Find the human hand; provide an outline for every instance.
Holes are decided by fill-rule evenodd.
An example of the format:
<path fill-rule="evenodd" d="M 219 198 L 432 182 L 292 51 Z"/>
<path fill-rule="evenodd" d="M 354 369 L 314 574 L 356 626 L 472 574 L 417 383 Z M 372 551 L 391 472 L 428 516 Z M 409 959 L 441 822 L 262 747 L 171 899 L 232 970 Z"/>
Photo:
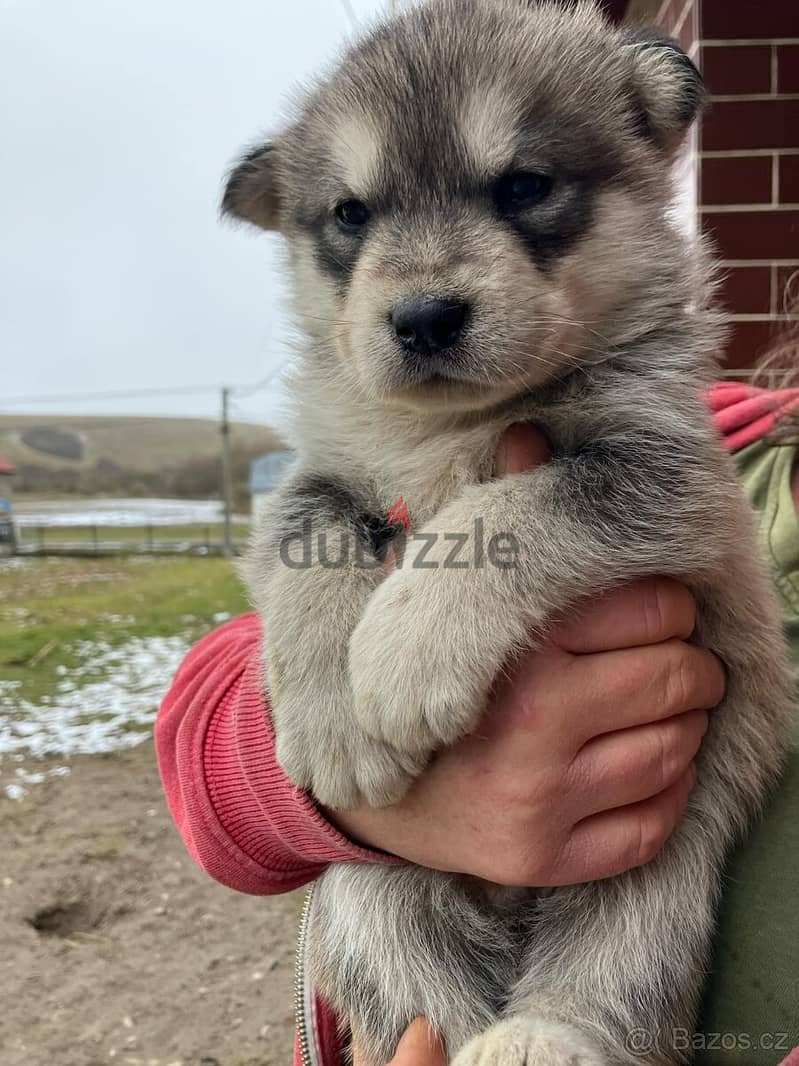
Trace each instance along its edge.
<path fill-rule="evenodd" d="M 707 727 L 707 711 L 721 700 L 724 690 L 723 668 L 711 653 L 687 643 L 695 622 L 695 605 L 687 589 L 668 579 L 649 579 L 621 588 L 553 627 L 546 644 L 527 654 L 499 684 L 478 732 L 439 754 L 401 802 L 392 807 L 336 812 L 333 820 L 351 837 L 424 866 L 468 874 L 506 885 L 564 885 L 615 875 L 652 859 L 677 825 L 693 783 L 692 763 Z M 547 459 L 545 438 L 529 427 L 515 426 L 505 436 L 497 458 L 498 474 L 518 473 Z"/>
<path fill-rule="evenodd" d="M 388 1066 L 446 1066 L 447 1058 L 443 1043 L 425 1019 L 419 1018 L 410 1025 L 401 1038 L 394 1056 Z M 357 1046 L 353 1050 L 353 1066 L 364 1066 L 363 1058 Z"/>

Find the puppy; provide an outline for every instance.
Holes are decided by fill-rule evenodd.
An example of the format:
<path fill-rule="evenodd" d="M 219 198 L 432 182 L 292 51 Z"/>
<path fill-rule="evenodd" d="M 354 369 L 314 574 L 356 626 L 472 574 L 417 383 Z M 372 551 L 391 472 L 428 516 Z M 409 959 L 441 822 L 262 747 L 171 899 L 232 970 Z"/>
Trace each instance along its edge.
<path fill-rule="evenodd" d="M 670 574 L 691 588 L 700 609 L 695 639 L 718 654 L 729 673 L 725 703 L 712 715 L 687 813 L 666 847 L 646 865 L 604 882 L 501 896 L 472 880 L 407 866 L 338 865 L 318 883 L 309 924 L 311 977 L 353 1029 L 371 1064 L 387 1062 L 408 1022 L 422 1014 L 442 1034 L 458 1066 L 636 1066 L 685 1062 L 673 1031 L 694 1026 L 725 852 L 760 807 L 778 773 L 792 693 L 778 618 L 733 467 L 714 436 L 701 393 L 714 374 L 721 333 L 708 296 L 711 273 L 702 248 L 690 247 L 669 221 L 671 159 L 702 104 L 702 79 L 685 54 L 670 39 L 610 27 L 593 3 L 537 3 L 530 0 L 433 0 L 371 31 L 302 101 L 288 129 L 244 157 L 228 178 L 224 212 L 285 236 L 301 347 L 293 388 L 297 465 L 255 535 L 245 568 L 250 592 L 266 623 L 267 685 L 281 763 L 291 780 L 334 809 L 396 802 L 436 751 L 475 729 L 496 674 L 559 614 L 634 577 Z M 528 474 L 492 479 L 492 457 L 504 429 L 522 419 L 541 426 L 551 442 L 552 461 Z M 454 544 L 475 541 L 478 526 L 484 542 L 514 546 L 495 558 L 448 566 Z M 399 566 L 385 579 L 381 561 L 403 525 L 394 522 L 400 497 L 413 525 Z M 304 537 L 305 559 L 289 550 Z M 646 1051 L 629 1035 L 645 1031 Z"/>

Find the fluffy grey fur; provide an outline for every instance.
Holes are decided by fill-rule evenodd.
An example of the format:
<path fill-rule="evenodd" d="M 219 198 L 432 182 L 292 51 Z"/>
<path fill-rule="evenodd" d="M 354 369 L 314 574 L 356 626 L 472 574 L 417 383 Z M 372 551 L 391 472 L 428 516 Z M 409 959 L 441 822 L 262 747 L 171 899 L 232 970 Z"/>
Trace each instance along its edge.
<path fill-rule="evenodd" d="M 281 762 L 291 779 L 331 807 L 389 803 L 399 798 L 435 750 L 475 728 L 495 676 L 555 614 L 643 574 L 672 575 L 691 587 L 700 608 L 696 639 L 724 660 L 730 682 L 699 756 L 698 781 L 682 824 L 659 855 L 642 839 L 640 867 L 607 882 L 498 896 L 475 881 L 412 867 L 338 866 L 322 877 L 311 927 L 314 979 L 358 1035 L 375 1066 L 388 1060 L 405 1025 L 423 1014 L 441 1031 L 458 1066 L 609 1066 L 680 1063 L 671 1030 L 692 1027 L 705 971 L 724 854 L 761 805 L 779 772 L 791 687 L 777 613 L 732 465 L 713 433 L 702 398 L 721 336 L 707 297 L 709 270 L 702 248 L 690 247 L 668 220 L 670 159 L 702 102 L 700 75 L 673 41 L 612 29 L 591 3 L 536 3 L 523 0 L 432 0 L 373 31 L 302 101 L 288 129 L 244 158 L 229 177 L 225 212 L 285 234 L 302 345 L 294 388 L 297 469 L 274 499 L 245 564 L 251 594 L 266 623 L 268 685 Z M 415 568 L 412 542 L 402 566 L 381 582 L 379 563 L 392 532 L 386 513 L 402 495 L 418 530 L 469 535 L 480 517 L 487 535 L 513 532 L 520 549 L 515 567 Z M 469 315 L 458 341 L 440 353 L 410 354 L 390 325 L 398 302 L 419 297 L 464 303 Z M 502 431 L 518 420 L 534 420 L 550 437 L 553 460 L 529 474 L 492 479 L 492 459 Z M 328 541 L 305 569 L 286 565 L 285 544 L 309 524 Z M 643 1028 L 656 1041 L 649 1056 L 626 1047 L 627 1033 Z M 343 538 L 371 562 L 329 565 Z M 537 175 L 537 194 L 516 196 L 513 175 Z M 452 546 L 439 538 L 426 559 L 442 562 Z"/>

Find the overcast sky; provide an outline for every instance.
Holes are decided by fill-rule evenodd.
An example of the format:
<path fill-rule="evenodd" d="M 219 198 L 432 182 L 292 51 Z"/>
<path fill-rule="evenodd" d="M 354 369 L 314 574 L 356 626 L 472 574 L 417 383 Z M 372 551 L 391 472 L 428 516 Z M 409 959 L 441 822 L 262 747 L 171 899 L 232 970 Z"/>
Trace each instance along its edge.
<path fill-rule="evenodd" d="M 219 224 L 217 206 L 222 174 L 239 148 L 276 126 L 290 90 L 331 57 L 350 28 L 342 0 L 0 0 L 0 411 L 217 414 L 216 394 L 143 400 L 9 405 L 10 397 L 142 388 L 256 382 L 286 360 L 288 329 L 281 307 L 278 237 Z M 261 421 L 279 421 L 280 391 L 277 385 L 237 404 L 236 416 Z M 365 23 L 379 10 L 381 0 L 350 0 L 357 17 Z"/>

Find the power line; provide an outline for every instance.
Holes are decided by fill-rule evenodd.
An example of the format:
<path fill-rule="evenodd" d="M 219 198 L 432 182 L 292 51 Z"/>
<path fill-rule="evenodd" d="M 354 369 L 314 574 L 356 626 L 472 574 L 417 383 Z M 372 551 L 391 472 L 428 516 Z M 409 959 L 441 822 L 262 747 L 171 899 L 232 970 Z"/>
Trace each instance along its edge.
<path fill-rule="evenodd" d="M 284 363 L 279 363 L 268 372 L 266 376 L 251 386 L 242 386 L 234 387 L 232 391 L 237 399 L 243 399 L 267 387 L 284 367 Z"/>
<path fill-rule="evenodd" d="M 219 393 L 220 385 L 209 385 L 158 387 L 77 393 L 26 395 L 0 399 L 0 408 L 36 403 L 66 403 L 102 400 L 129 399 L 176 395 L 196 395 L 210 393 Z M 228 387 L 231 394 L 246 397 L 268 386 L 282 369 L 284 364 L 280 362 L 263 378 L 252 384 L 235 385 Z"/>
<path fill-rule="evenodd" d="M 0 400 L 0 406 L 34 403 L 85 401 L 109 399 L 140 398 L 163 395 L 187 395 L 220 391 L 218 385 L 205 385 L 203 386 L 184 386 L 151 388 L 131 390 L 113 390 L 83 393 L 32 395 L 12 397 Z"/>

